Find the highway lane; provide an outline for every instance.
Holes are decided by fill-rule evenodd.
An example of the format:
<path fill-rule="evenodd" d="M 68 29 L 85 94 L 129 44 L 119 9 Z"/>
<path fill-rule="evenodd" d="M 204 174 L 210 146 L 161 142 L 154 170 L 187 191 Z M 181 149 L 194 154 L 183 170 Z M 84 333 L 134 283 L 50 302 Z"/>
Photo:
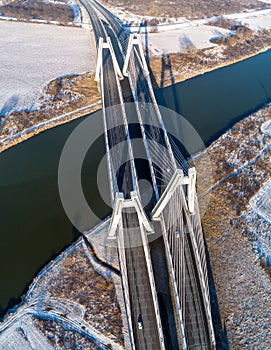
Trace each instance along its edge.
<path fill-rule="evenodd" d="M 132 303 L 131 311 L 136 349 L 157 350 L 161 349 L 158 330 L 157 326 L 153 300 L 151 297 L 151 288 L 147 270 L 146 261 L 137 214 L 131 210 L 127 211 L 123 213 L 123 233 L 125 246 L 131 248 L 126 248 L 125 253 L 129 284 L 129 292 Z M 142 318 L 143 328 L 139 330 L 138 323 L 138 318 L 140 314 Z"/>
<path fill-rule="evenodd" d="M 123 26 L 121 21 L 111 12 L 103 6 L 98 2 L 94 0 L 89 0 L 92 4 L 104 17 L 108 22 L 112 28 L 115 33 L 122 48 L 123 53 L 125 56 L 128 44 L 129 38 L 129 34 L 130 34 Z"/>
<path fill-rule="evenodd" d="M 184 326 L 184 330 L 188 349 L 203 350 L 212 349 L 208 325 L 203 296 L 201 289 L 201 285 L 198 272 L 191 239 L 191 234 L 187 228 L 180 222 L 184 220 L 180 216 L 180 220 L 177 221 L 175 225 L 168 227 L 168 221 L 166 224 L 168 241 L 172 259 L 174 275 L 177 282 L 177 289 L 181 306 L 182 315 Z M 190 216 L 189 214 L 183 213 L 184 217 Z M 178 237 L 176 234 L 178 231 Z"/>
<path fill-rule="evenodd" d="M 80 1 L 87 11 L 91 21 L 95 37 L 97 50 L 98 49 L 99 39 L 100 37 L 104 39 L 105 42 L 106 38 L 106 33 L 97 14 L 93 8 L 88 0 L 80 0 Z"/>
<path fill-rule="evenodd" d="M 202 350 L 212 350 L 211 343 L 209 336 L 208 327 L 202 294 L 201 289 L 200 282 L 197 275 L 196 266 L 193 256 L 192 248 L 192 244 L 190 240 L 189 233 L 186 233 L 184 243 L 185 278 L 186 283 L 185 286 L 185 311 L 184 315 L 185 325 L 185 330 L 186 338 L 189 349 Z"/>

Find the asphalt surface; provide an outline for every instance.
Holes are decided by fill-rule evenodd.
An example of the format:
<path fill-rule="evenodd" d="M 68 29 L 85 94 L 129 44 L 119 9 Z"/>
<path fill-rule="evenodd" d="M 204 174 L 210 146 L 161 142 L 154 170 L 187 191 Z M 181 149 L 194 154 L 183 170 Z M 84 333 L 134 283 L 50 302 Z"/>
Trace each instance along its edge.
<path fill-rule="evenodd" d="M 154 305 L 151 290 L 146 263 L 144 250 L 142 244 L 141 233 L 136 212 L 123 212 L 123 232 L 125 245 L 130 247 L 125 249 L 127 270 L 129 283 L 129 292 L 132 304 L 132 319 L 133 327 L 136 349 L 157 350 L 161 349 L 160 344 L 159 337 L 154 309 Z M 138 323 L 139 314 L 140 316 L 141 314 L 143 327 L 139 330 Z"/>
<path fill-rule="evenodd" d="M 185 313 L 184 317 L 185 321 L 185 330 L 186 338 L 189 349 L 201 350 L 206 349 L 212 349 L 210 340 L 209 336 L 208 327 L 204 305 L 201 290 L 200 282 L 198 278 L 196 268 L 196 264 L 194 260 L 192 249 L 192 244 L 190 240 L 189 234 L 185 234 L 184 248 L 185 266 L 185 278 L 186 282 L 185 287 Z"/>

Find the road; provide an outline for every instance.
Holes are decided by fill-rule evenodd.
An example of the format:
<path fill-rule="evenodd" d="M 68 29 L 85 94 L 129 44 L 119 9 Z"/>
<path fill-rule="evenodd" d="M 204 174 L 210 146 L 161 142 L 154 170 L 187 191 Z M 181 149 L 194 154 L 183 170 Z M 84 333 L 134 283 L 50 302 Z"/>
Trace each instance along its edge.
<path fill-rule="evenodd" d="M 184 300 L 184 310 L 183 317 L 185 321 L 185 331 L 188 347 L 192 349 L 211 349 L 206 314 L 204 309 L 203 296 L 201 292 L 201 286 L 199 281 L 196 263 L 194 258 L 191 244 L 189 236 L 186 236 L 184 253 L 185 267 L 185 297 L 180 290 L 180 298 Z M 143 125 L 150 124 L 157 126 L 161 125 L 160 117 L 155 107 L 153 93 L 149 79 L 143 71 L 138 48 L 133 49 L 129 65 L 129 80 L 139 105 L 140 112 Z M 124 33 L 121 24 L 109 11 L 93 1 L 96 8 L 100 11 L 110 24 L 121 44 L 123 54 L 125 54 L 127 45 L 128 35 Z M 157 184 L 159 187 L 159 193 L 161 194 L 166 185 L 168 176 L 161 180 L 161 171 L 163 174 L 163 169 L 158 169 L 155 165 L 157 155 L 150 149 L 154 172 L 157 179 Z M 167 143 L 162 126 L 160 130 L 156 127 L 150 126 L 146 131 L 150 137 L 158 143 L 162 144 L 167 147 Z M 136 264 L 136 260 L 134 261 L 136 254 L 140 254 L 139 250 L 134 252 L 132 248 L 128 253 L 127 258 L 127 263 L 130 281 L 135 280 L 140 281 L 135 271 L 131 267 Z M 144 293 L 140 296 L 140 291 L 136 287 L 130 291 L 131 295 L 135 295 L 134 300 L 139 297 L 144 299 Z M 117 47 L 119 62 L 122 63 L 123 57 Z M 140 311 L 140 307 L 136 305 L 135 310 L 139 315 Z M 146 103 L 151 103 L 147 111 L 144 105 Z M 178 285 L 182 285 L 182 281 L 178 281 Z M 174 166 L 169 171 L 174 172 Z M 143 259 L 145 252 L 141 252 Z M 133 319 L 136 320 L 136 315 L 133 315 Z M 111 34 L 112 41 L 114 42 L 114 38 Z M 173 252 L 175 247 L 171 247 Z"/>
<path fill-rule="evenodd" d="M 151 290 L 146 263 L 146 261 L 137 214 L 133 212 L 127 212 L 123 214 L 123 231 L 125 246 L 132 248 L 126 248 L 126 262 L 129 284 L 129 292 L 132 303 L 133 303 L 131 312 L 132 312 L 133 327 L 136 349 L 147 349 L 145 350 L 161 349 L 160 345 L 153 300 L 151 296 Z M 143 329 L 138 329 L 138 318 L 140 314 L 142 315 Z"/>
<path fill-rule="evenodd" d="M 185 331 L 187 343 L 191 349 L 200 350 L 211 349 L 211 343 L 208 330 L 208 326 L 204 307 L 203 296 L 202 297 L 200 282 L 197 274 L 196 267 L 196 263 L 194 259 L 192 245 L 189 234 L 185 233 L 184 250 L 185 274 L 185 311 L 184 315 L 185 325 Z"/>

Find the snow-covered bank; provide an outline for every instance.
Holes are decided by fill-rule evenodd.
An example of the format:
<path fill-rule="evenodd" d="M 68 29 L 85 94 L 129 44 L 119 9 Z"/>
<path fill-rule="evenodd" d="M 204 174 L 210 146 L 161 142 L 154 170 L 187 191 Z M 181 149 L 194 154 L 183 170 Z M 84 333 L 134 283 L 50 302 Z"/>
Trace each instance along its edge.
<path fill-rule="evenodd" d="M 65 339 L 65 348 L 73 349 L 74 338 L 76 338 L 76 348 L 85 349 L 108 348 L 118 350 L 123 349 L 122 342 L 122 327 L 120 310 L 116 299 L 115 288 L 121 289 L 120 277 L 113 271 L 100 264 L 86 245 L 84 239 L 80 238 L 41 270 L 32 283 L 21 304 L 8 314 L 0 325 L 0 349 L 23 350 L 37 349 L 41 350 L 59 348 L 61 344 L 61 339 Z"/>
<path fill-rule="evenodd" d="M 51 80 L 59 76 L 70 74 L 76 74 L 87 71 L 93 71 L 95 67 L 96 53 L 94 47 L 94 43 L 89 33 L 86 29 L 39 24 L 12 22 L 0 21 L 0 47 L 4 48 L 0 57 L 0 85 L 6 87 L 0 91 L 0 115 L 5 116 L 16 110 L 27 109 L 35 109 L 43 87 Z"/>
<path fill-rule="evenodd" d="M 91 105 L 86 106 L 68 113 L 59 116 L 48 120 L 44 122 L 36 124 L 29 128 L 25 129 L 21 132 L 15 134 L 8 137 L 0 138 L 0 153 L 5 150 L 17 144 L 27 140 L 32 137 L 46 130 L 60 125 L 68 122 L 72 120 L 92 113 L 101 108 L 101 101 L 96 102 Z"/>
<path fill-rule="evenodd" d="M 68 3 L 68 5 L 72 8 L 74 15 L 74 21 L 72 21 L 76 24 L 81 24 L 82 22 L 82 16 L 81 11 L 79 7 L 74 1 L 75 0 L 69 0 Z"/>
<path fill-rule="evenodd" d="M 226 36 L 231 35 L 231 31 L 225 29 L 212 26 L 202 25 L 197 26 L 187 26 L 183 28 L 167 31 L 162 31 L 158 33 L 148 33 L 148 47 L 154 55 L 158 55 L 172 53 L 178 53 L 189 52 L 192 48 L 203 50 L 201 49 L 211 48 L 218 45 L 216 45 L 209 40 L 213 39 Z M 145 34 L 142 34 L 142 41 L 145 42 L 144 38 Z"/>
<path fill-rule="evenodd" d="M 243 213 L 243 217 L 246 222 L 248 227 L 247 229 L 250 235 L 254 237 L 253 247 L 258 254 L 260 258 L 265 258 L 266 262 L 271 265 L 271 180 L 269 180 L 251 199 L 249 203 L 248 210 Z"/>
<path fill-rule="evenodd" d="M 271 121 L 268 121 L 261 126 L 261 130 L 265 135 L 270 136 L 271 136 Z"/>
<path fill-rule="evenodd" d="M 228 36 L 234 34 L 230 31 L 217 27 L 210 28 L 209 23 L 213 21 L 215 17 L 202 19 L 190 20 L 186 18 L 169 18 L 165 19 L 159 18 L 155 19 L 149 16 L 141 16 L 137 15 L 118 7 L 110 7 L 111 11 L 120 18 L 131 31 L 135 33 L 148 33 L 149 39 L 149 47 L 153 54 L 158 55 L 163 54 L 161 53 L 185 52 L 187 45 L 192 45 L 198 49 L 202 49 L 211 48 L 215 46 L 210 40 L 224 36 Z M 256 31 L 266 29 L 271 29 L 271 9 L 264 9 L 266 10 L 248 11 L 223 16 L 226 18 L 237 21 L 247 26 L 251 29 Z M 147 26 L 143 23 L 147 20 L 153 20 L 157 21 L 157 24 Z"/>
<path fill-rule="evenodd" d="M 271 328 L 269 315 L 271 306 L 270 291 L 271 282 L 270 277 L 263 268 L 263 257 L 267 257 L 271 249 L 271 225 L 254 211 L 250 205 L 254 198 L 265 198 L 265 203 L 270 203 L 271 194 L 265 185 L 271 176 L 271 137 L 262 131 L 270 122 L 271 103 L 264 108 L 237 123 L 209 146 L 207 150 L 212 165 L 214 178 L 216 185 L 211 188 L 209 207 L 202 220 L 214 278 L 222 321 L 225 327 L 230 348 L 237 350 L 249 349 L 271 349 Z M 262 201 L 258 201 L 259 207 L 263 210 Z M 203 168 L 203 172 L 208 170 Z"/>
<path fill-rule="evenodd" d="M 229 19 L 238 21 L 247 26 L 252 30 L 256 30 L 271 29 L 271 9 L 267 9 L 265 10 L 253 11 L 228 15 L 224 16 Z"/>

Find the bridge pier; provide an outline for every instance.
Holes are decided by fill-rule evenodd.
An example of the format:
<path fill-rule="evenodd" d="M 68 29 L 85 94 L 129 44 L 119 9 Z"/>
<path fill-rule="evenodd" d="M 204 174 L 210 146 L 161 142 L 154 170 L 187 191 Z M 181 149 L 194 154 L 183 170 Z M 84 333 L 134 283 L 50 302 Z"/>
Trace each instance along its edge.
<path fill-rule="evenodd" d="M 129 199 L 124 199 L 124 197 L 123 193 L 116 193 L 115 202 L 112 216 L 109 229 L 108 238 L 113 240 L 116 236 L 116 231 L 118 226 L 121 219 L 123 209 L 126 208 L 133 208 L 137 214 L 138 215 L 139 223 L 143 225 L 145 229 L 149 234 L 153 233 L 153 229 L 149 222 L 149 221 L 142 207 L 140 200 L 136 191 L 132 191 L 134 192 L 131 192 L 131 198 Z"/>
<path fill-rule="evenodd" d="M 145 57 L 141 41 L 140 34 L 137 34 L 135 37 L 134 34 L 130 34 L 128 46 L 127 51 L 125 58 L 123 69 L 123 74 L 124 76 L 128 76 L 128 68 L 129 62 L 131 55 L 132 49 L 136 44 L 139 50 L 139 53 L 141 61 L 140 61 L 144 71 L 145 75 L 149 75 L 149 71 L 147 63 Z"/>
<path fill-rule="evenodd" d="M 96 69 L 95 77 L 95 81 L 99 82 L 100 80 L 100 76 L 102 68 L 103 62 L 103 49 L 109 49 L 112 59 L 115 70 L 120 80 L 124 79 L 115 54 L 111 41 L 110 37 L 108 37 L 106 38 L 107 42 L 104 42 L 102 37 L 99 38 L 98 55 Z"/>
<path fill-rule="evenodd" d="M 184 176 L 182 169 L 177 169 L 174 174 L 159 200 L 155 206 L 152 212 L 152 216 L 153 220 L 158 220 L 161 214 L 168 203 L 177 187 L 187 185 L 187 203 L 190 213 L 193 214 L 194 212 L 195 189 L 196 181 L 196 168 L 190 168 L 189 171 L 188 176 Z"/>

